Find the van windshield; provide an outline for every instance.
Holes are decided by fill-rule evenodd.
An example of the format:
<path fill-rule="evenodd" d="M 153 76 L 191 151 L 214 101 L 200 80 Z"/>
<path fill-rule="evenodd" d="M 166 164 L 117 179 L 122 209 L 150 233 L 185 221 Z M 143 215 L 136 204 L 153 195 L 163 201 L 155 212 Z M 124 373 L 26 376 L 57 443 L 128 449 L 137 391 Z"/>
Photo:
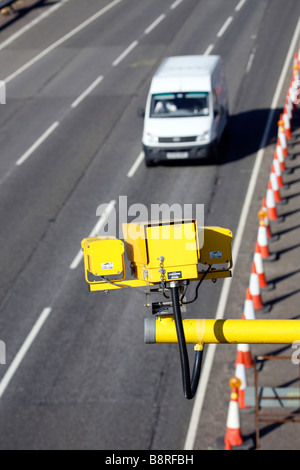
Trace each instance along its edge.
<path fill-rule="evenodd" d="M 175 117 L 190 117 L 209 116 L 209 92 L 178 92 L 176 93 L 163 93 L 153 94 L 151 100 L 150 113 L 150 117 L 154 118 Z"/>

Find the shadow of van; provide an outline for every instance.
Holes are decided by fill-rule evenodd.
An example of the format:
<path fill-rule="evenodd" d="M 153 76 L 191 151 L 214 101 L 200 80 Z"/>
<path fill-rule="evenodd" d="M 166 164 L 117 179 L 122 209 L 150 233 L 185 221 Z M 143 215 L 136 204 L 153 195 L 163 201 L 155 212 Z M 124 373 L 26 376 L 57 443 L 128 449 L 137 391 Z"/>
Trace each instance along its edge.
<path fill-rule="evenodd" d="M 169 166 L 191 166 L 225 164 L 247 157 L 258 152 L 261 146 L 263 137 L 270 114 L 271 109 L 257 109 L 229 115 L 229 119 L 227 127 L 218 146 L 218 153 L 217 157 L 195 160 L 190 160 L 159 162 L 160 165 Z M 278 132 L 278 127 L 277 123 L 282 112 L 282 108 L 274 109 L 273 117 L 266 144 L 270 145 L 274 144 L 274 149 L 276 144 Z M 299 127 L 300 121 L 294 120 L 293 131 Z"/>

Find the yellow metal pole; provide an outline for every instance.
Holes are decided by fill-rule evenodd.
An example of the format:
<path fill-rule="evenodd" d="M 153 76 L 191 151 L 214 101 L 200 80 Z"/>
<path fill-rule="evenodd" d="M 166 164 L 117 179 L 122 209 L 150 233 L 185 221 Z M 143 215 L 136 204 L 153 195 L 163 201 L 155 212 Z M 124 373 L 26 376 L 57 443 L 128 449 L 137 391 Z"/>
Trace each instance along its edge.
<path fill-rule="evenodd" d="M 249 320 L 227 319 L 223 320 L 207 319 L 184 319 L 183 325 L 186 342 L 194 344 L 222 343 L 241 344 L 239 343 L 258 344 L 291 344 L 295 341 L 300 341 L 300 320 Z M 148 319 L 147 324 L 148 334 L 145 330 L 145 341 L 149 343 L 177 343 L 177 338 L 175 322 L 172 316 L 162 316 L 157 318 Z"/>

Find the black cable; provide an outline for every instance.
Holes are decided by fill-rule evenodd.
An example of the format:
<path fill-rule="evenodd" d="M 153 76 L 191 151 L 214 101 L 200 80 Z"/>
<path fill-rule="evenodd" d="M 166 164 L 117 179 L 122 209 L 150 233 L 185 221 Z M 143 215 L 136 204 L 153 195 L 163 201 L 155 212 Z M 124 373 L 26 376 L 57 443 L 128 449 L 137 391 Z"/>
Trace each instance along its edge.
<path fill-rule="evenodd" d="M 209 265 L 207 269 L 203 274 L 201 278 L 196 287 L 195 296 L 193 300 L 188 301 L 184 302 L 183 301 L 181 302 L 185 305 L 190 304 L 196 301 L 198 297 L 198 291 L 200 286 L 205 278 L 207 274 L 210 270 L 212 266 L 213 265 Z"/>
<path fill-rule="evenodd" d="M 203 355 L 203 349 L 201 350 L 197 350 L 195 353 L 195 357 L 193 370 L 191 386 L 191 398 L 193 398 L 196 393 L 200 377 Z"/>
<path fill-rule="evenodd" d="M 115 286 L 123 288 L 130 288 L 139 293 L 144 294 L 145 294 L 145 291 L 142 291 L 135 287 L 125 284 L 118 284 L 117 282 L 113 282 L 101 276 L 98 277 L 103 281 L 108 283 L 114 286 Z"/>
<path fill-rule="evenodd" d="M 189 361 L 186 344 L 182 320 L 179 299 L 179 291 L 178 286 L 174 286 L 176 287 L 171 287 L 172 303 L 178 341 L 180 356 L 182 375 L 184 395 L 186 399 L 192 399 L 195 394 L 197 389 L 200 376 L 203 353 L 204 350 L 196 351 L 192 377 L 192 381 L 190 378 L 190 372 Z"/>
<path fill-rule="evenodd" d="M 188 283 L 184 288 L 184 290 L 180 299 L 180 302 L 184 303 L 183 300 L 186 294 L 188 286 Z"/>

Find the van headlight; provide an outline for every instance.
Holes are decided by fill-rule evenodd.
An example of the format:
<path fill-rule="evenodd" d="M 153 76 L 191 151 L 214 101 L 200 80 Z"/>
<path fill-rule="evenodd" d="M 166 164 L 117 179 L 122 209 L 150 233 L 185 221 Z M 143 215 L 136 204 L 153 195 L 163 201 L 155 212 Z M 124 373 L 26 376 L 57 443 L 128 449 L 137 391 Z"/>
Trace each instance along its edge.
<path fill-rule="evenodd" d="M 159 139 L 158 140 L 158 136 L 154 135 L 151 133 L 147 132 L 146 137 L 147 135 L 147 139 L 149 143 L 158 143 Z"/>
<path fill-rule="evenodd" d="M 209 130 L 205 131 L 199 135 L 197 136 L 196 141 L 199 142 L 207 141 L 209 138 L 209 131 L 207 131 Z"/>

